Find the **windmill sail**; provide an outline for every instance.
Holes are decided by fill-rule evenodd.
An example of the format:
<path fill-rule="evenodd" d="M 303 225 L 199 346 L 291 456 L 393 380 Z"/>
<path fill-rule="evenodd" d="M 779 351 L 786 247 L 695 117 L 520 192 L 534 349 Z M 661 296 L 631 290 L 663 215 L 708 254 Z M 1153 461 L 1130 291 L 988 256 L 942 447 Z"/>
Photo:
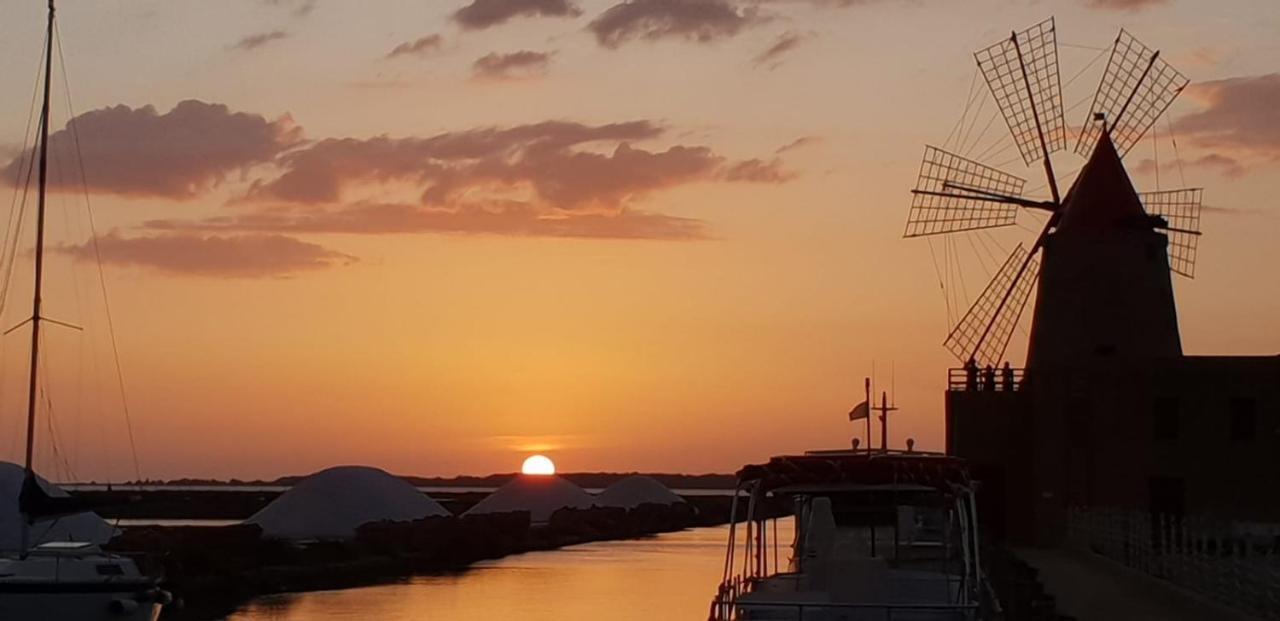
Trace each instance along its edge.
<path fill-rule="evenodd" d="M 1203 189 L 1199 188 L 1188 188 L 1175 190 L 1139 193 L 1139 198 L 1148 214 L 1162 217 L 1167 224 L 1166 232 L 1169 242 L 1168 248 L 1170 268 L 1175 272 L 1189 278 L 1194 278 L 1198 241 L 1200 234 L 1200 219 Z"/>
<path fill-rule="evenodd" d="M 1075 148 L 1076 153 L 1086 157 L 1102 132 L 1101 124 L 1094 120 L 1100 118 L 1108 125 L 1118 153 L 1123 157 L 1131 147 L 1139 141 L 1188 84 L 1189 80 L 1161 58 L 1158 51 L 1148 48 L 1122 28 L 1114 44 L 1109 61 Z"/>
<path fill-rule="evenodd" d="M 997 366 L 1002 362 L 1005 350 L 1038 277 L 1039 262 L 1037 255 L 1030 255 L 1020 243 L 979 296 L 945 341 L 944 346 L 963 363 L 971 358 L 980 366 L 988 365 Z"/>
<path fill-rule="evenodd" d="M 1023 31 L 1014 33 L 1010 38 L 975 53 L 978 65 L 1007 123 L 1024 162 L 1029 165 L 1066 146 L 1066 135 L 1061 92 L 1055 22 L 1050 18 Z"/>
<path fill-rule="evenodd" d="M 1008 226 L 1016 223 L 1017 205 L 996 197 L 1020 198 L 1026 182 L 1021 178 L 932 146 L 927 146 L 913 196 L 904 237 L 915 237 Z"/>

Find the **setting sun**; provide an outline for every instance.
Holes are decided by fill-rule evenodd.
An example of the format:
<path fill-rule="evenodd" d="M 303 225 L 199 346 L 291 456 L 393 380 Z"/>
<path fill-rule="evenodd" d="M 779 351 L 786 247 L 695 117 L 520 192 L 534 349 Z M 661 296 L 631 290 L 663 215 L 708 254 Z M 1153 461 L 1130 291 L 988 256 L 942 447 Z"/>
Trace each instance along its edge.
<path fill-rule="evenodd" d="M 555 466 L 552 460 L 545 456 L 540 455 L 529 456 L 523 463 L 521 472 L 526 475 L 551 475 L 555 474 Z"/>

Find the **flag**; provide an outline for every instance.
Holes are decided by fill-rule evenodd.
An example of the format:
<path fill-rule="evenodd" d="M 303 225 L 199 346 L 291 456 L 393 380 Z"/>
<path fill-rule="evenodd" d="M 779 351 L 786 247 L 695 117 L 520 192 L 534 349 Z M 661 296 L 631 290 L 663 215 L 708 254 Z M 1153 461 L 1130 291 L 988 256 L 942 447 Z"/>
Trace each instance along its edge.
<path fill-rule="evenodd" d="M 849 413 L 849 420 L 852 421 L 870 417 L 869 416 L 870 411 L 868 402 L 864 401 L 852 409 Z"/>

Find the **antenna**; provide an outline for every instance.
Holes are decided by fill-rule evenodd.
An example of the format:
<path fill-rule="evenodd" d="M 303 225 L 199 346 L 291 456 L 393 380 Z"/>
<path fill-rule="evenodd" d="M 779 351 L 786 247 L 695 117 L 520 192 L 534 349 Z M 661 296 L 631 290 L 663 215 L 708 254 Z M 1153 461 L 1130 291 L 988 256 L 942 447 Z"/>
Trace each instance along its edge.
<path fill-rule="evenodd" d="M 1202 208 L 1203 188 L 1188 188 L 1175 190 L 1139 193 L 1139 197 L 1147 213 L 1152 216 L 1158 216 L 1161 221 L 1156 226 L 1165 230 L 1169 241 L 1169 258 L 1171 270 L 1188 278 L 1194 278 L 1198 240 L 1201 235 L 1200 226 L 1200 216 Z"/>
<path fill-rule="evenodd" d="M 1122 28 L 1114 43 L 1111 55 L 1075 148 L 1077 154 L 1087 156 L 1103 130 L 1103 123 L 1109 131 L 1118 153 L 1123 157 L 1132 146 L 1139 142 L 1154 123 L 1167 109 L 1190 81 L 1160 57 L 1160 52 L 1149 48 Z M 1102 124 L 1093 119 L 1104 119 Z"/>

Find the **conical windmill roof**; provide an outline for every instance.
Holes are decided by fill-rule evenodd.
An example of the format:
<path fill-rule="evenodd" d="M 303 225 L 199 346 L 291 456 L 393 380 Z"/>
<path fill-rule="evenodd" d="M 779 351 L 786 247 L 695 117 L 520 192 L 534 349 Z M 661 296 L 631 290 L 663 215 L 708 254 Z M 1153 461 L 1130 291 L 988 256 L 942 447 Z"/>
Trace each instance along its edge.
<path fill-rule="evenodd" d="M 338 466 L 309 475 L 245 522 L 260 525 L 266 537 L 297 540 L 314 539 L 348 539 L 354 537 L 356 529 L 364 524 L 382 521 L 411 521 L 427 517 L 451 515 L 440 504 L 405 481 L 380 469 L 361 466 Z"/>
<path fill-rule="evenodd" d="M 652 477 L 641 475 L 633 475 L 620 480 L 607 487 L 597 498 L 597 504 L 606 507 L 618 507 L 630 509 L 645 504 L 652 504 L 671 505 L 685 503 L 684 499 L 677 495 L 664 485 Z"/>
<path fill-rule="evenodd" d="M 593 498 L 578 486 L 555 475 L 520 475 L 498 489 L 467 511 L 465 515 L 529 511 L 531 521 L 535 523 L 546 523 L 554 512 L 562 508 L 590 508 L 595 504 Z"/>
<path fill-rule="evenodd" d="M 31 530 L 31 540 L 33 544 L 55 541 L 74 541 L 103 544 L 110 540 L 118 531 L 94 512 L 84 512 L 56 518 L 38 520 Z M 18 500 L 25 474 L 24 469 L 19 465 L 7 462 L 0 462 L 0 550 L 18 550 L 21 546 L 22 516 L 19 511 Z M 37 482 L 46 493 L 53 497 L 67 497 L 68 493 L 37 475 Z"/>
<path fill-rule="evenodd" d="M 1090 158 L 1075 181 L 1064 202 L 1063 214 L 1057 226 L 1057 232 L 1086 231 L 1100 231 L 1119 228 L 1132 228 L 1135 223 L 1145 222 L 1145 211 L 1119 156 L 1108 132 L 1103 131 Z"/>

